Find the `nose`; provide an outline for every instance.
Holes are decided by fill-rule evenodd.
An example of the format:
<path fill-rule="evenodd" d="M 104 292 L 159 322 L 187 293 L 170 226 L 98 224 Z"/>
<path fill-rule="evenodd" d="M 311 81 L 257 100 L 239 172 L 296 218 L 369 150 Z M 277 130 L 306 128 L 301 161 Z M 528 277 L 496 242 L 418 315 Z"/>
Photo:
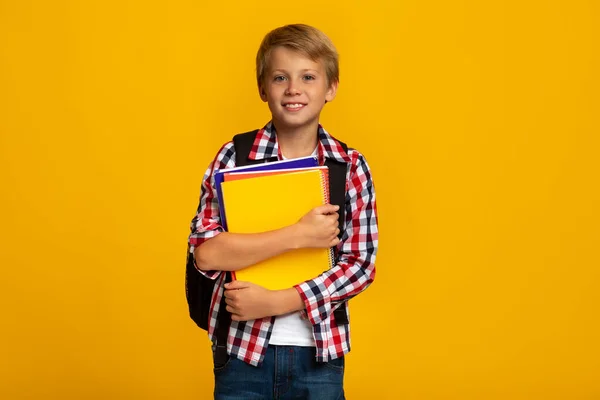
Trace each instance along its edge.
<path fill-rule="evenodd" d="M 288 85 L 285 92 L 286 95 L 291 95 L 289 96 L 297 95 L 301 93 L 299 88 L 295 80 L 291 79 L 288 80 Z"/>

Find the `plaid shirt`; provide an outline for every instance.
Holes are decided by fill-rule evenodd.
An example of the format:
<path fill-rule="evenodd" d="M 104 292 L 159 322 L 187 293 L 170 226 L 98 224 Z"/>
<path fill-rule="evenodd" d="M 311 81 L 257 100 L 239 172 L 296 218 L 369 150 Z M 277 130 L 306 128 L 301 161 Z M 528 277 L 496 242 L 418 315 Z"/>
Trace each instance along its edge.
<path fill-rule="evenodd" d="M 318 164 L 323 165 L 326 157 L 347 163 L 345 211 L 346 225 L 340 242 L 337 247 L 336 265 L 313 279 L 295 286 L 305 304 L 303 314 L 313 326 L 317 362 L 338 358 L 350 351 L 350 335 L 349 324 L 337 324 L 332 311 L 343 305 L 348 313 L 347 301 L 367 288 L 375 278 L 375 261 L 378 245 L 378 231 L 375 192 L 369 167 L 365 159 L 357 150 L 351 149 L 346 153 L 338 142 L 319 125 Z M 235 167 L 235 150 L 232 142 L 228 142 L 220 150 L 204 175 L 198 210 L 191 224 L 191 234 L 189 238 L 190 252 L 205 241 L 224 231 L 220 223 L 219 206 L 215 188 L 214 174 L 215 170 Z M 229 331 L 227 345 L 228 354 L 255 366 L 262 362 L 272 330 L 275 316 L 247 321 L 232 321 Z M 267 159 L 273 157 L 282 158 L 273 124 L 269 122 L 257 135 L 249 156 L 251 160 Z M 214 342 L 216 338 L 215 328 L 224 288 L 225 275 L 220 271 L 199 271 L 207 277 L 218 280 L 213 293 L 209 316 L 208 336 Z"/>

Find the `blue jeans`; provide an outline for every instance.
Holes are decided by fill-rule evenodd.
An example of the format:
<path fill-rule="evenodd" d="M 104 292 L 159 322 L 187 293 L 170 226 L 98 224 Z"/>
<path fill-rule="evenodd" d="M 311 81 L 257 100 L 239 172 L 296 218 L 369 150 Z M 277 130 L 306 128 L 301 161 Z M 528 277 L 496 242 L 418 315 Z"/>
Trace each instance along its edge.
<path fill-rule="evenodd" d="M 281 346 L 269 346 L 262 365 L 257 368 L 231 356 L 223 365 L 214 365 L 215 385 L 214 396 L 215 400 L 245 400 L 258 399 L 265 400 L 269 399 L 280 400 L 290 399 L 317 400 L 344 400 L 343 382 L 344 368 L 344 357 L 324 363 L 315 362 L 315 347 Z"/>

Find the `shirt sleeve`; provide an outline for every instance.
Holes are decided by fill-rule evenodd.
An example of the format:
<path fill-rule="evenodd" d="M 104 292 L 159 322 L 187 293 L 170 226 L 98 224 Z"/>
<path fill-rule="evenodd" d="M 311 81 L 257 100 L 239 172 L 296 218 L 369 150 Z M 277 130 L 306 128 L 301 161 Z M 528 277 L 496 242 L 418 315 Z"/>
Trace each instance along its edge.
<path fill-rule="evenodd" d="M 378 245 L 378 227 L 375 191 L 369 167 L 364 157 L 359 152 L 353 152 L 351 167 L 347 181 L 346 204 L 346 226 L 341 240 L 337 247 L 338 251 L 338 258 L 335 266 L 317 277 L 295 286 L 302 298 L 306 308 L 306 316 L 313 325 L 318 324 L 329 316 L 339 305 L 363 291 L 372 283 L 375 277 L 375 262 Z"/>
<path fill-rule="evenodd" d="M 235 153 L 233 142 L 229 142 L 220 149 L 215 158 L 209 165 L 204 174 L 202 182 L 199 203 L 196 214 L 192 220 L 190 225 L 191 233 L 188 239 L 188 243 L 189 251 L 193 257 L 195 248 L 202 244 L 207 240 L 216 236 L 224 230 L 221 223 L 219 203 L 215 186 L 214 172 L 219 169 L 231 168 L 235 166 Z M 218 277 L 221 271 L 199 271 L 209 278 L 214 279 Z"/>

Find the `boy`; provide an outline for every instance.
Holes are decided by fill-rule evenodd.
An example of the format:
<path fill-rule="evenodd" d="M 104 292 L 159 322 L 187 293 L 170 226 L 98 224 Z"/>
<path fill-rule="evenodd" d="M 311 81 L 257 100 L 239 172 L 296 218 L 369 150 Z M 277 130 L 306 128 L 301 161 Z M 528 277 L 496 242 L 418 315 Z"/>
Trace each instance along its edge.
<path fill-rule="evenodd" d="M 277 160 L 316 155 L 321 166 L 327 159 L 346 164 L 345 216 L 338 230 L 338 206 L 328 204 L 311 210 L 295 224 L 275 231 L 240 234 L 224 232 L 220 224 L 219 209 L 214 183 L 214 170 L 237 166 L 234 142 L 225 143 L 204 175 L 198 211 L 192 222 L 189 242 L 197 270 L 215 282 L 209 317 L 208 333 L 213 343 L 215 386 L 215 399 L 343 399 L 344 355 L 351 350 L 348 320 L 335 320 L 336 309 L 347 312 L 347 301 L 367 288 L 374 281 L 378 234 L 375 193 L 368 164 L 363 156 L 355 149 L 347 150 L 319 124 L 320 113 L 326 103 L 335 99 L 339 78 L 337 53 L 331 41 L 320 31 L 310 26 L 298 24 L 280 27 L 267 34 L 261 44 L 256 58 L 257 80 L 260 97 L 269 107 L 273 118 L 265 127 L 257 132 L 248 160 Z M 309 247 L 324 248 L 334 247 L 337 265 L 313 279 L 284 290 L 272 291 L 248 282 L 235 281 L 225 284 L 227 271 L 235 271 L 290 250 Z M 217 323 L 221 313 L 230 313 L 231 321 L 227 334 L 225 359 L 216 356 Z"/>

